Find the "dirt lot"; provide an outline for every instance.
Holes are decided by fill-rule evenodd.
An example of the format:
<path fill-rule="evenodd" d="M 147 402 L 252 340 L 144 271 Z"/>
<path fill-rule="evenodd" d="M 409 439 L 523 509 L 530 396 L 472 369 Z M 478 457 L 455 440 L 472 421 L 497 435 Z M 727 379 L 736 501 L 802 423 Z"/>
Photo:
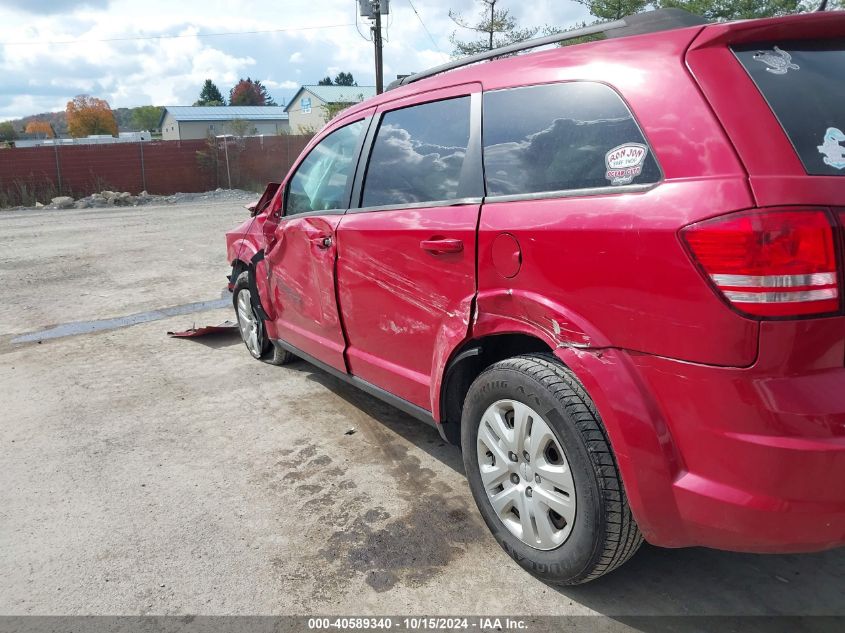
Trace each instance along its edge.
<path fill-rule="evenodd" d="M 233 317 L 224 288 L 226 269 L 223 232 L 246 215 L 240 205 L 229 200 L 161 207 L 0 213 L 0 269 L 3 291 L 0 307 L 0 460 L 0 614 L 580 614 L 598 612 L 618 618 L 646 614 L 845 614 L 845 550 L 804 556 L 755 556 L 700 550 L 669 551 L 646 546 L 623 569 L 585 587 L 554 589 L 528 576 L 499 549 L 479 519 L 465 482 L 458 450 L 443 444 L 436 432 L 302 362 L 281 369 L 253 361 L 236 337 L 195 340 L 169 340 L 164 332 Z M 12 340 L 56 325 L 112 318 L 110 322 L 64 327 L 56 338 Z M 150 311 L 198 303 L 177 317 Z"/>

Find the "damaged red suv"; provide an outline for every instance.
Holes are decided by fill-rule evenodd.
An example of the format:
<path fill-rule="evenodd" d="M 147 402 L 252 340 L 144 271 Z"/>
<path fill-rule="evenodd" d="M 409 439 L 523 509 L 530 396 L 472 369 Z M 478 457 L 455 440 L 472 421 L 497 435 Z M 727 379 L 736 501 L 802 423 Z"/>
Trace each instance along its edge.
<path fill-rule="evenodd" d="M 469 484 L 483 518 L 501 545 L 520 565 L 549 582 L 573 584 L 592 580 L 626 562 L 644 540 L 663 547 L 701 546 L 747 552 L 807 552 L 845 545 L 845 313 L 842 303 L 845 205 L 845 13 L 835 12 L 723 24 L 704 24 L 684 13 L 663 10 L 580 31 L 581 37 L 603 28 L 606 39 L 465 66 L 457 61 L 407 78 L 385 93 L 342 112 L 315 137 L 280 185 L 269 189 L 252 219 L 227 235 L 234 301 L 243 338 L 252 355 L 280 365 L 298 356 L 437 427 L 444 438 L 461 446 Z M 473 60 L 515 52 L 535 41 Z"/>

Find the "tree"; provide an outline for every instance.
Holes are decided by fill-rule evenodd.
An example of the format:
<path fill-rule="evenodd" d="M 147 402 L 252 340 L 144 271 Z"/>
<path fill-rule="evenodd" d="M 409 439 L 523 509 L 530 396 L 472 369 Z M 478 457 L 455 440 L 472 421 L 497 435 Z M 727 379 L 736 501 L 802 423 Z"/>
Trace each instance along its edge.
<path fill-rule="evenodd" d="M 680 8 L 711 21 L 723 21 L 773 17 L 815 10 L 820 4 L 822 0 L 608 0 L 575 0 L 588 8 L 597 21 L 615 20 L 635 13 L 654 8 Z M 845 0 L 829 0 L 828 9 L 845 7 Z"/>
<path fill-rule="evenodd" d="M 55 133 L 52 126 L 48 121 L 32 121 L 25 127 L 25 134 L 30 135 L 34 135 L 38 138 L 55 138 Z"/>
<path fill-rule="evenodd" d="M 225 105 L 224 97 L 218 88 L 211 79 L 206 79 L 200 94 L 199 96 L 199 100 L 194 103 L 194 106 L 220 106 Z"/>
<path fill-rule="evenodd" d="M 325 117 L 326 122 L 331 120 L 338 115 L 338 114 L 354 104 L 364 100 L 364 96 L 362 92 L 357 95 L 358 101 L 342 102 L 337 102 L 327 103 L 321 106 Z"/>
<path fill-rule="evenodd" d="M 141 106 L 134 109 L 132 113 L 132 122 L 134 126 L 141 131 L 148 131 L 152 132 L 158 128 L 162 113 L 162 107 L 151 106 Z"/>
<path fill-rule="evenodd" d="M 482 6 L 479 11 L 478 20 L 475 24 L 470 24 L 457 12 L 449 11 L 449 17 L 460 27 L 482 34 L 480 38 L 469 41 L 460 41 L 455 31 L 449 39 L 453 46 L 453 57 L 462 57 L 490 50 L 529 39 L 537 34 L 539 28 L 518 29 L 515 20 L 506 9 L 497 9 L 496 5 L 503 0 L 477 0 Z"/>
<path fill-rule="evenodd" d="M 11 121 L 8 121 L 0 123 L 0 141 L 12 141 L 17 139 L 18 135 Z"/>
<path fill-rule="evenodd" d="M 352 74 L 347 72 L 339 72 L 336 76 L 334 80 L 334 85 L 341 86 L 357 86 L 357 82 L 355 82 Z"/>
<path fill-rule="evenodd" d="M 802 0 L 660 0 L 660 6 L 664 8 L 680 8 L 713 21 L 722 21 L 782 16 L 799 12 L 802 8 Z"/>
<path fill-rule="evenodd" d="M 81 137 L 98 134 L 108 134 L 114 136 L 118 135 L 118 126 L 113 113 L 108 103 L 104 100 L 86 95 L 79 95 L 67 104 L 66 113 L 69 133 L 74 137 Z"/>
<path fill-rule="evenodd" d="M 654 4 L 649 0 L 577 0 L 575 1 L 587 7 L 592 15 L 600 20 L 617 20 L 623 17 L 637 13 L 649 8 Z"/>
<path fill-rule="evenodd" d="M 255 129 L 250 121 L 244 119 L 236 118 L 229 121 L 228 126 L 234 136 L 243 137 L 249 133 L 255 131 Z"/>
<path fill-rule="evenodd" d="M 334 85 L 330 76 L 327 76 L 320 80 L 319 80 L 317 85 L 323 86 L 324 85 Z"/>
<path fill-rule="evenodd" d="M 232 88 L 230 92 L 229 105 L 254 106 L 274 106 L 276 104 L 263 84 L 258 80 L 253 81 L 249 76 L 246 80 L 242 79 Z"/>

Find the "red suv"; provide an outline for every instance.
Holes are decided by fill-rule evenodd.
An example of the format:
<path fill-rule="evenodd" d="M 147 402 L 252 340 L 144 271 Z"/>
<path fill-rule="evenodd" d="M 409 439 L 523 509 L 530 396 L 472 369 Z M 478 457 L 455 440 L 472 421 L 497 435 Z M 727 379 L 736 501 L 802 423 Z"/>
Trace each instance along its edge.
<path fill-rule="evenodd" d="M 296 355 L 435 426 L 444 438 L 462 447 L 468 482 L 483 518 L 503 548 L 525 568 L 551 583 L 583 583 L 614 569 L 634 554 L 643 539 L 663 547 L 701 546 L 748 552 L 805 552 L 845 545 L 845 314 L 842 303 L 845 207 L 845 12 L 707 25 L 682 13 L 663 11 L 573 33 L 581 37 L 603 28 L 606 39 L 467 66 L 456 62 L 404 79 L 398 87 L 344 111 L 313 139 L 281 185 L 271 186 L 251 219 L 227 235 L 234 301 L 244 340 L 252 355 L 281 365 Z M 536 41 L 477 57 L 476 61 L 536 45 Z"/>

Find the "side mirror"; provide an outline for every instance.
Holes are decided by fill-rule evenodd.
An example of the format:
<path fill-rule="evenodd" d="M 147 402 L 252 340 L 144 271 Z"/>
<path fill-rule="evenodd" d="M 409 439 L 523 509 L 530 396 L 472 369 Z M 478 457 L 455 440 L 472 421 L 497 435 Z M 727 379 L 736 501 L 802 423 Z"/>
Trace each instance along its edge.
<path fill-rule="evenodd" d="M 280 183 L 276 183 L 270 182 L 267 186 L 265 190 L 258 201 L 244 206 L 250 211 L 250 215 L 254 217 L 266 210 L 269 205 L 281 186 Z"/>

